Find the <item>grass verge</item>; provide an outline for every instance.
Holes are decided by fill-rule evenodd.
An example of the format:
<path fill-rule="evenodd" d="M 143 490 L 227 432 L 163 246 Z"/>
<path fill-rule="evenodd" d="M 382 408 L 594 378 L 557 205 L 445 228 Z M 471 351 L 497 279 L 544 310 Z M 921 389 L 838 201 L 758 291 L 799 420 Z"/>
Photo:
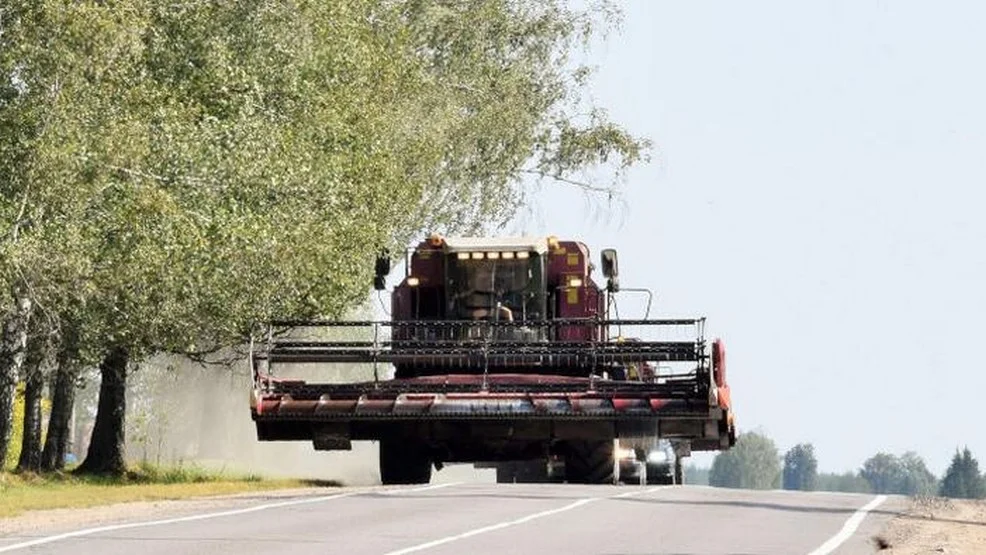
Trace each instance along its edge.
<path fill-rule="evenodd" d="M 78 476 L 67 474 L 21 474 L 0 472 L 0 518 L 12 517 L 27 511 L 61 508 L 80 508 L 126 502 L 168 500 L 256 491 L 301 487 L 338 486 L 338 483 L 295 479 L 268 479 L 252 474 L 233 474 L 186 465 L 162 466 L 143 464 L 129 470 L 124 477 Z"/>

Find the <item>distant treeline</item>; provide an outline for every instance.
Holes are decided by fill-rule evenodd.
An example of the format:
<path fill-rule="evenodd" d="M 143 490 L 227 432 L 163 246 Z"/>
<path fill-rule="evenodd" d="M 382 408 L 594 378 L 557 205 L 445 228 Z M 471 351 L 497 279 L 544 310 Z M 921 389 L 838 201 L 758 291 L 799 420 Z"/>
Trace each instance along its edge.
<path fill-rule="evenodd" d="M 840 473 L 819 473 L 813 444 L 809 443 L 797 444 L 781 456 L 773 440 L 761 433 L 749 432 L 740 435 L 734 448 L 717 455 L 709 469 L 692 466 L 687 468 L 686 483 L 711 485 L 718 487 L 757 489 L 775 489 L 913 495 L 939 495 L 944 497 L 977 499 L 986 498 L 986 478 L 980 471 L 978 462 L 968 448 L 957 449 L 945 474 L 939 478 L 928 469 L 922 457 L 911 451 L 898 455 L 880 452 L 865 460 L 859 470 Z"/>

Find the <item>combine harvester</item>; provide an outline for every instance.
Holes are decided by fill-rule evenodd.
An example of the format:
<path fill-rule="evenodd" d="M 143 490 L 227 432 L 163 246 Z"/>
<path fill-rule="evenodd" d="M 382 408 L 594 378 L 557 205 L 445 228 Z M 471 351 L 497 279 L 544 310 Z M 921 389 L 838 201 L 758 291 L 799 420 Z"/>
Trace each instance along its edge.
<path fill-rule="evenodd" d="M 384 484 L 421 484 L 445 463 L 473 462 L 497 467 L 498 481 L 533 481 L 564 480 L 574 483 L 613 483 L 624 466 L 620 453 L 633 451 L 647 458 L 648 448 L 670 442 L 674 446 L 677 482 L 681 478 L 680 458 L 695 450 L 726 450 L 736 442 L 722 342 L 704 340 L 704 318 L 665 320 L 619 320 L 615 296 L 620 290 L 616 251 L 608 249 L 601 252 L 602 286 L 594 282 L 588 248 L 582 243 L 551 238 L 446 238 L 434 234 L 405 254 L 406 276 L 392 293 L 392 319 L 386 322 L 318 321 L 271 322 L 266 344 L 250 348 L 254 379 L 251 408 L 260 441 L 311 440 L 316 450 L 350 450 L 352 440 L 378 440 L 380 474 Z M 281 374 L 290 367 L 357 363 L 372 365 L 373 379 L 355 383 L 313 383 Z M 375 289 L 383 291 L 391 262 L 385 252 L 376 262 Z"/>

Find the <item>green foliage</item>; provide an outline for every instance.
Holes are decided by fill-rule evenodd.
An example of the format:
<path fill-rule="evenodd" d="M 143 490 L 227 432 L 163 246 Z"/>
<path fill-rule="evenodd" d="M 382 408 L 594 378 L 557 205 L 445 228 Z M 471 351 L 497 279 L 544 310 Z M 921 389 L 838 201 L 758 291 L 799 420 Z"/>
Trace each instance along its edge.
<path fill-rule="evenodd" d="M 860 472 L 860 476 L 867 481 L 872 492 L 880 494 L 925 495 L 933 493 L 936 482 L 935 476 L 928 470 L 922 458 L 913 452 L 906 452 L 900 457 L 885 453 L 878 453 L 866 460 Z"/>
<path fill-rule="evenodd" d="M 819 473 L 816 482 L 816 490 L 821 491 L 843 492 L 850 493 L 872 493 L 870 485 L 859 473 L 851 471 L 841 473 Z"/>
<path fill-rule="evenodd" d="M 605 8 L 573 9 L 565 2 L 361 0 L 263 2 L 7 0 L 0 6 L 0 260 L 0 286 L 23 285 L 50 326 L 78 338 L 78 362 L 95 363 L 110 352 L 126 352 L 134 362 L 160 351 L 194 354 L 241 342 L 256 322 L 279 318 L 339 317 L 367 297 L 373 257 L 382 247 L 401 247 L 424 229 L 451 232 L 474 231 L 502 225 L 525 199 L 530 175 L 562 180 L 583 188 L 612 192 L 625 168 L 646 158 L 647 144 L 616 125 L 580 97 L 586 70 L 570 64 L 570 54 L 611 23 Z M 580 172 L 601 167 L 609 171 L 613 181 L 598 187 L 578 182 Z M 0 301 L 0 320 L 10 303 Z"/>
<path fill-rule="evenodd" d="M 366 297 L 373 255 L 383 246 L 400 247 L 423 229 L 475 231 L 505 222 L 525 196 L 525 176 L 540 175 L 571 181 L 583 170 L 605 165 L 616 179 L 627 166 L 645 158 L 647 146 L 580 100 L 584 68 L 572 68 L 568 55 L 593 35 L 600 11 L 578 11 L 559 0 L 530 4 L 498 0 L 478 2 L 341 0 L 336 2 L 98 2 L 9 0 L 0 10 L 0 230 L 13 230 L 0 241 L 3 280 L 24 279 L 46 314 L 79 331 L 82 358 L 94 362 L 114 346 L 125 346 L 135 360 L 157 351 L 190 352 L 239 341 L 255 322 L 273 318 L 337 317 Z"/>
<path fill-rule="evenodd" d="M 184 464 L 180 463 L 172 466 L 164 466 L 143 462 L 137 466 L 128 470 L 126 477 L 127 483 L 150 483 L 159 484 L 215 482 L 222 481 L 240 481 L 255 482 L 263 480 L 261 476 L 253 474 L 229 474 L 222 470 L 210 470 L 196 465 Z"/>
<path fill-rule="evenodd" d="M 751 489 L 773 489 L 779 487 L 781 474 L 780 458 L 775 444 L 771 439 L 762 434 L 754 432 L 746 432 L 739 436 L 734 447 L 717 455 L 714 460 L 709 475 L 709 485 L 720 487 Z"/>
<path fill-rule="evenodd" d="M 891 454 L 880 452 L 865 461 L 860 474 L 870 485 L 873 492 L 879 494 L 894 493 L 903 479 L 904 471 L 897 457 Z"/>
<path fill-rule="evenodd" d="M 813 491 L 816 487 L 818 474 L 817 469 L 817 461 L 812 443 L 799 444 L 790 449 L 784 456 L 783 479 L 783 489 L 793 490 Z"/>
<path fill-rule="evenodd" d="M 977 499 L 986 498 L 986 481 L 980 472 L 978 461 L 972 455 L 970 450 L 966 447 L 960 453 L 957 449 L 941 483 L 939 495 L 952 498 Z"/>
<path fill-rule="evenodd" d="M 934 495 L 938 486 L 938 481 L 936 477 L 927 467 L 922 457 L 913 451 L 909 451 L 900 456 L 900 460 L 904 470 L 904 477 L 900 487 L 901 493 L 908 495 Z"/>
<path fill-rule="evenodd" d="M 684 483 L 690 485 L 709 485 L 709 481 L 710 469 L 691 464 L 684 467 Z"/>

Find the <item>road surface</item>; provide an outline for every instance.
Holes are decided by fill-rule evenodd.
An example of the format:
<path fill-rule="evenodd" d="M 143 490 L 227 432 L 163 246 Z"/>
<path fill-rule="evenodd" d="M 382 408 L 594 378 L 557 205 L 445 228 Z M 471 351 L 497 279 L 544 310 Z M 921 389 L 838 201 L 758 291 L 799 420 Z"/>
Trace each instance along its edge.
<path fill-rule="evenodd" d="M 275 553 L 310 554 L 340 553 L 357 554 L 563 553 L 568 554 L 776 554 L 873 553 L 871 538 L 902 508 L 903 500 L 863 495 L 730 490 L 701 487 L 653 487 L 452 483 L 421 487 L 306 490 L 278 496 L 256 494 L 223 501 L 205 511 L 173 511 L 149 521 L 145 514 L 135 520 L 121 519 L 89 527 L 59 528 L 59 523 L 0 537 L 0 553 L 71 553 L 75 555 L 171 555 L 209 553 L 242 555 Z"/>

